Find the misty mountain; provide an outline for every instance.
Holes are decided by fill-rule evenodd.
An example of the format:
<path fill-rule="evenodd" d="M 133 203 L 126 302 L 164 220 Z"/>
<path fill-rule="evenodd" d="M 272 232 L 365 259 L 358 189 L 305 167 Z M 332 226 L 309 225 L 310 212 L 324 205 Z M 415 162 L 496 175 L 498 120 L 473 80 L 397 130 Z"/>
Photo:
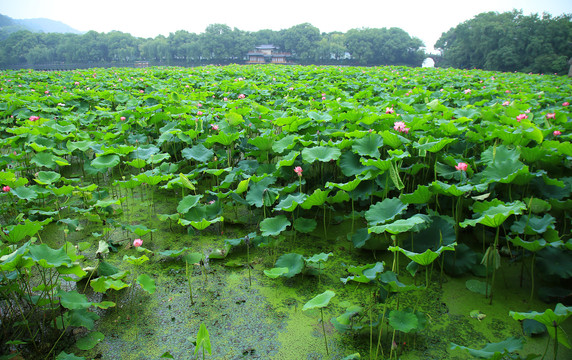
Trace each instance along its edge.
<path fill-rule="evenodd" d="M 61 22 L 44 18 L 28 19 L 13 19 L 7 16 L 0 14 L 0 40 L 4 39 L 11 33 L 22 30 L 26 30 L 34 32 L 53 33 L 69 33 L 80 34 L 83 33 Z"/>

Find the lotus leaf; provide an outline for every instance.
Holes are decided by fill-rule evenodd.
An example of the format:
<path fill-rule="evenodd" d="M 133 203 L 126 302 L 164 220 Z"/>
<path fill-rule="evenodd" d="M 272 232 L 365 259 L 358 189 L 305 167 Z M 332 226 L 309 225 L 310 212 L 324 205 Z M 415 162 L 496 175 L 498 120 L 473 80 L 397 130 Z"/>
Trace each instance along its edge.
<path fill-rule="evenodd" d="M 303 306 L 302 310 L 304 311 L 317 308 L 322 308 L 328 306 L 329 303 L 331 299 L 335 296 L 334 292 L 330 290 L 327 290 L 321 294 L 318 295 L 309 301 Z"/>
<path fill-rule="evenodd" d="M 325 146 L 317 146 L 319 147 L 307 148 L 302 149 L 302 156 L 305 162 L 309 163 L 313 163 L 317 160 L 321 162 L 328 162 L 332 160 L 336 160 L 341 156 L 341 151 L 337 148 Z"/>
<path fill-rule="evenodd" d="M 93 348 L 105 338 L 104 334 L 100 332 L 90 332 L 85 336 L 76 341 L 75 345 L 81 350 L 85 350 L 83 351 L 89 350 Z"/>
<path fill-rule="evenodd" d="M 403 203 L 399 198 L 388 198 L 371 206 L 370 206 L 369 210 L 365 213 L 365 217 L 369 225 L 376 225 L 383 224 L 389 221 L 391 221 L 397 216 L 403 213 L 407 209 L 408 205 Z"/>
<path fill-rule="evenodd" d="M 521 338 L 511 337 L 501 342 L 495 343 L 490 343 L 486 344 L 483 348 L 479 350 L 473 349 L 455 344 L 451 342 L 451 350 L 459 349 L 464 350 L 468 352 L 473 356 L 484 359 L 499 360 L 503 358 L 510 353 L 514 352 L 523 348 L 523 339 Z"/>
<path fill-rule="evenodd" d="M 309 233 L 313 231 L 314 231 L 317 226 L 317 221 L 313 219 L 301 218 L 296 218 L 293 225 L 295 230 L 299 232 L 305 233 Z"/>
<path fill-rule="evenodd" d="M 413 313 L 408 311 L 392 310 L 389 314 L 389 325 L 393 327 L 394 329 L 402 332 L 407 333 L 417 328 L 419 324 L 417 316 Z"/>
<path fill-rule="evenodd" d="M 288 278 L 292 278 L 293 277 L 301 272 L 304 266 L 304 259 L 302 255 L 295 253 L 291 253 L 280 256 L 275 264 L 275 268 L 287 268 L 288 272 L 283 275 Z"/>

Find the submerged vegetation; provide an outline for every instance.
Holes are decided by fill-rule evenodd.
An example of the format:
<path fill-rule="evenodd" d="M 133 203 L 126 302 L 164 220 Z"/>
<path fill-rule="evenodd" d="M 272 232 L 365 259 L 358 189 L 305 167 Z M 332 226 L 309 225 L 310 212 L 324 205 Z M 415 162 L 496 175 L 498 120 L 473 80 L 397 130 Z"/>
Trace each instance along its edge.
<path fill-rule="evenodd" d="M 0 73 L 0 209 L 0 337 L 2 358 L 111 359 L 137 358 L 408 359 L 520 358 L 565 359 L 571 355 L 566 320 L 572 313 L 570 214 L 571 201 L 570 82 L 563 77 L 445 69 L 270 66 L 206 67 L 197 68 L 101 69 L 61 72 L 7 71 Z"/>

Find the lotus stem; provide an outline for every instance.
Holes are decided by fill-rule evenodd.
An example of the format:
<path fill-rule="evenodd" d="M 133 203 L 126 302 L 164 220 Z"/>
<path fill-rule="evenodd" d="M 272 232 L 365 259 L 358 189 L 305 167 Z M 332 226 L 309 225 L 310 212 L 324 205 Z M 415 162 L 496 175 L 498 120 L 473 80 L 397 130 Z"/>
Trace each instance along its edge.
<path fill-rule="evenodd" d="M 532 302 L 534 291 L 535 280 L 534 277 L 534 270 L 535 258 L 536 252 L 533 252 L 533 255 L 531 265 L 531 289 L 530 298 L 530 302 Z"/>
<path fill-rule="evenodd" d="M 499 237 L 500 227 L 497 227 L 495 238 L 494 246 L 492 250 L 493 254 L 492 258 L 494 259 L 493 262 L 493 272 L 491 280 L 490 300 L 489 304 L 492 305 L 493 295 L 494 279 L 495 281 L 496 270 L 497 266 L 496 261 L 496 257 L 494 252 L 496 251 L 498 245 L 498 241 Z"/>
<path fill-rule="evenodd" d="M 328 345 L 326 335 L 324 322 L 323 313 L 323 308 L 320 308 L 321 314 L 321 319 L 323 331 L 325 342 L 326 352 L 328 356 L 329 354 Z"/>
<path fill-rule="evenodd" d="M 188 262 L 189 261 L 185 260 L 186 268 L 186 275 L 188 280 L 189 292 L 191 303 L 191 305 L 194 305 L 194 303 L 192 291 L 191 281 L 191 277 L 189 273 L 189 269 Z"/>
<path fill-rule="evenodd" d="M 384 356 L 383 348 L 381 346 L 381 338 L 383 331 L 383 323 L 385 318 L 387 306 L 387 302 L 384 303 L 384 308 L 381 321 L 380 321 L 379 325 L 378 340 L 376 350 L 375 359 L 377 359 L 379 350 L 381 347 L 381 354 L 383 358 Z"/>
<path fill-rule="evenodd" d="M 559 343 L 557 334 L 558 328 L 558 324 L 554 321 L 553 320 L 554 332 L 554 359 L 556 360 L 557 358 L 558 343 Z"/>

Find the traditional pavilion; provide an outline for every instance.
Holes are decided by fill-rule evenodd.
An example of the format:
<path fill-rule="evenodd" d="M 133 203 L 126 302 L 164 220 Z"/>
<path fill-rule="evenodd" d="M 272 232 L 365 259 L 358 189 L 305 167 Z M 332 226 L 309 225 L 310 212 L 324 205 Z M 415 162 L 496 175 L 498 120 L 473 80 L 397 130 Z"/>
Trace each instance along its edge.
<path fill-rule="evenodd" d="M 289 63 L 288 58 L 292 56 L 291 53 L 283 52 L 279 52 L 279 47 L 270 44 L 266 45 L 261 45 L 256 47 L 254 51 L 247 52 L 247 64 L 259 64 L 270 63 L 285 64 Z"/>

